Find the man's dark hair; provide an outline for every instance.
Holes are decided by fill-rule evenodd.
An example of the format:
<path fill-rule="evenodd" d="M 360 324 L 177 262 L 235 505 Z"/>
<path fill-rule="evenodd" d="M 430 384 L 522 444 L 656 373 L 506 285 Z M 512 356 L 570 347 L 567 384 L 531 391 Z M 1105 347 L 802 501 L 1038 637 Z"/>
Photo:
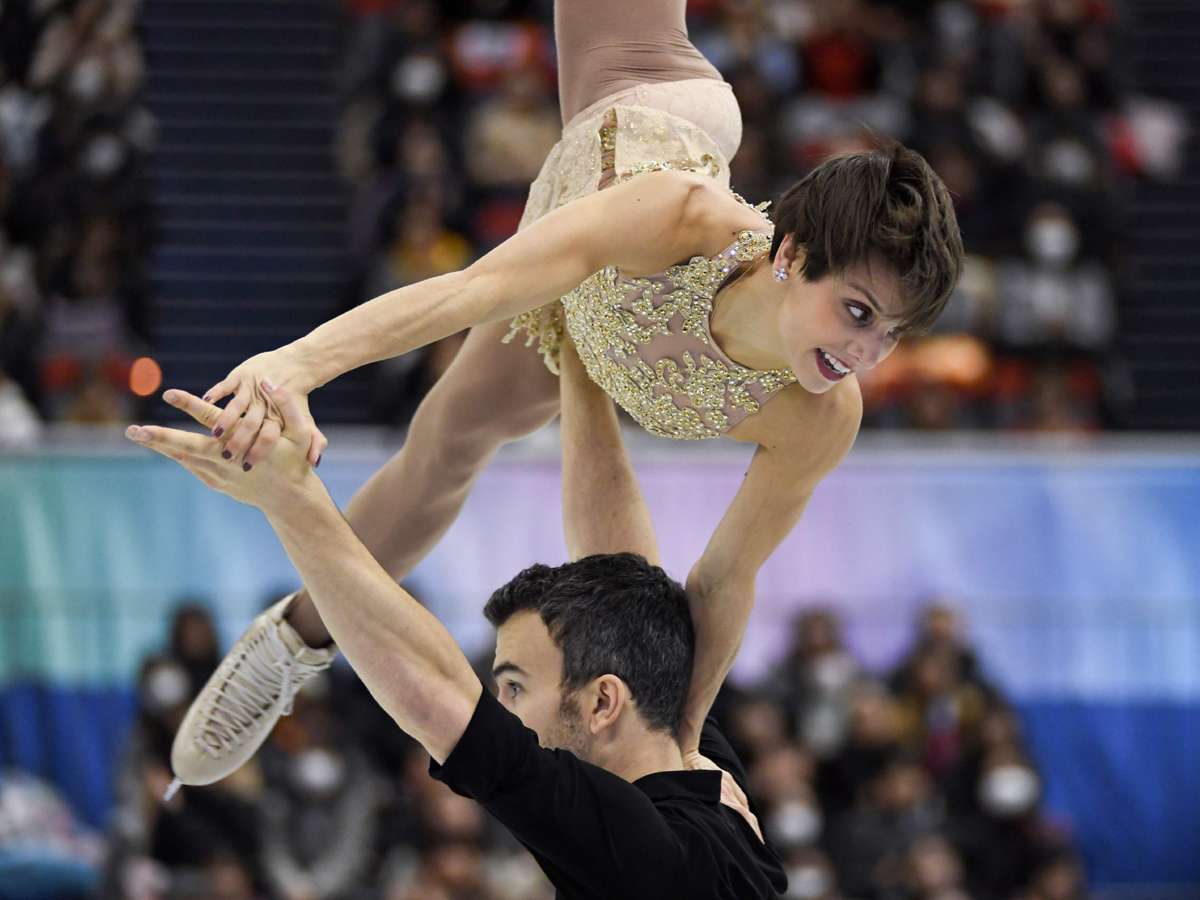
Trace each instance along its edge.
<path fill-rule="evenodd" d="M 892 139 L 875 135 L 873 149 L 836 155 L 824 161 L 783 195 L 774 210 L 775 227 L 771 257 L 789 233 L 806 252 L 801 274 L 810 283 L 831 274 L 840 274 L 860 263 L 882 262 L 898 275 L 903 311 L 899 331 L 920 333 L 929 329 L 941 314 L 963 272 L 963 247 L 951 197 L 943 182 L 921 155 Z"/>
<path fill-rule="evenodd" d="M 539 564 L 527 568 L 493 594 L 484 608 L 484 616 L 497 628 L 519 611 L 536 610 L 563 654 L 562 688 L 574 692 L 602 674 L 616 675 L 627 685 L 640 714 L 650 728 L 669 732 L 677 742 L 693 666 L 694 630 L 684 588 L 639 554 L 597 554 L 555 568 Z"/>

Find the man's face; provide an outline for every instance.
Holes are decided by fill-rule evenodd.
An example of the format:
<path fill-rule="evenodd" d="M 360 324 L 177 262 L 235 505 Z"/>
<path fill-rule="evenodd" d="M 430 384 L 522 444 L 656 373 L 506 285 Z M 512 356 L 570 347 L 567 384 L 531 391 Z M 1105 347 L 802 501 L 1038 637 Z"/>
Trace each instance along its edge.
<path fill-rule="evenodd" d="M 523 724 L 537 732 L 542 747 L 568 750 L 582 760 L 589 759 L 591 736 L 586 728 L 575 695 L 563 696 L 562 685 L 563 656 L 537 611 L 521 611 L 498 628 L 494 676 L 498 686 L 500 703 L 520 718 Z"/>

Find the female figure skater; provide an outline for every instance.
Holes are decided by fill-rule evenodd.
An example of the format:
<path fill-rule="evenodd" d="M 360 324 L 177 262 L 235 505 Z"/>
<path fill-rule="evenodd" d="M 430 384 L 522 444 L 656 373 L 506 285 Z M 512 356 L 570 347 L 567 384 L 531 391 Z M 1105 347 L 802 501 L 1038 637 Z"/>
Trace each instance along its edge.
<path fill-rule="evenodd" d="M 772 222 L 728 189 L 728 163 L 740 141 L 740 114 L 730 88 L 687 40 L 683 0 L 556 0 L 555 19 L 564 132 L 531 190 L 520 232 L 465 270 L 389 292 L 328 322 L 293 344 L 253 357 L 208 391 L 207 401 L 233 395 L 213 429 L 230 463 L 249 470 L 279 437 L 282 419 L 262 386 L 268 380 L 301 396 L 352 368 L 397 355 L 472 326 L 460 355 L 417 410 L 405 446 L 348 504 L 345 516 L 376 559 L 397 579 L 407 574 L 451 526 L 474 481 L 500 446 L 544 426 L 558 411 L 557 351 L 565 327 L 588 373 L 649 432 L 679 438 L 729 437 L 759 444 L 743 485 L 687 581 L 697 633 L 697 653 L 683 746 L 694 746 L 708 708 L 735 656 L 753 602 L 756 571 L 797 522 L 815 485 L 840 462 L 855 438 L 862 414 L 855 372 L 883 360 L 903 332 L 925 328 L 939 316 L 961 272 L 961 243 L 948 191 L 922 158 L 895 142 L 827 161 L 783 195 Z M 177 738 L 173 762 L 184 782 L 208 783 L 233 770 L 254 752 L 302 682 L 331 661 L 335 648 L 303 589 L 255 621 L 198 697 Z M 327 441 L 310 419 L 309 461 L 316 466 Z M 524 329 L 542 355 L 505 339 Z"/>

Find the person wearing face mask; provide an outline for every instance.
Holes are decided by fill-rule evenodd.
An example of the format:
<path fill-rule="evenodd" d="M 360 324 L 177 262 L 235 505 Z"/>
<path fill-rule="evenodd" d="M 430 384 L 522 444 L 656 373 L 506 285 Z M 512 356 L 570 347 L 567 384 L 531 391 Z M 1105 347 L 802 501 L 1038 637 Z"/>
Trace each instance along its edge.
<path fill-rule="evenodd" d="M 871 149 L 830 158 L 782 195 L 771 221 L 728 189 L 728 162 L 738 147 L 742 123 L 730 88 L 687 40 L 684 0 L 613 0 L 599 14 L 591 0 L 557 0 L 556 21 L 562 113 L 567 126 L 532 188 L 521 231 L 465 269 L 398 289 L 359 306 L 292 344 L 245 361 L 206 394 L 210 401 L 231 398 L 211 429 L 224 446 L 221 463 L 235 473 L 249 472 L 264 459 L 281 432 L 281 412 L 263 386 L 268 380 L 298 397 L 310 464 L 317 465 L 327 442 L 303 408 L 309 391 L 355 367 L 401 354 L 470 327 L 463 349 L 417 410 L 403 450 L 359 492 L 346 511 L 354 530 L 393 578 L 408 573 L 450 527 L 476 479 L 501 445 L 544 426 L 559 410 L 556 349 L 572 337 L 589 376 L 651 433 L 681 439 L 728 437 L 759 447 L 740 491 L 688 579 L 688 594 L 700 643 L 685 723 L 685 745 L 693 749 L 706 711 L 730 666 L 753 603 L 757 569 L 795 526 L 816 486 L 847 454 L 862 419 L 857 374 L 886 358 L 902 335 L 927 329 L 940 315 L 962 270 L 962 245 L 949 192 L 921 155 L 883 137 Z M 248 632 L 204 694 L 211 700 L 231 690 L 259 698 L 270 712 L 208 753 L 200 749 L 211 729 L 205 699 L 188 723 L 180 774 L 191 782 L 219 777 L 253 753 L 303 675 L 333 658 L 329 635 L 304 588 Z M 239 667 L 245 646 L 265 639 L 288 649 L 268 667 Z M 524 330 L 543 356 L 503 340 Z"/>
<path fill-rule="evenodd" d="M 838 888 L 836 873 L 827 855 L 816 847 L 806 847 L 787 854 L 786 863 L 788 878 L 788 889 L 784 896 L 785 900 L 843 900 Z"/>
<path fill-rule="evenodd" d="M 380 799 L 384 796 L 381 783 L 361 749 L 345 739 L 347 724 L 335 704 L 328 674 L 310 682 L 297 698 L 297 709 L 287 728 L 276 731 L 264 756 L 268 787 L 262 806 L 263 873 L 274 892 L 287 900 L 322 900 L 359 896 L 369 884 L 379 824 Z"/>
<path fill-rule="evenodd" d="M 785 857 L 792 851 L 814 845 L 820 837 L 824 826 L 822 812 L 812 787 L 813 763 L 808 753 L 799 746 L 792 744 L 780 748 L 759 760 L 750 771 L 750 784 L 753 795 L 764 804 L 763 830 Z"/>
<path fill-rule="evenodd" d="M 1099 261 L 1081 258 L 1082 238 L 1076 222 L 1064 207 L 1048 203 L 1037 207 L 1028 220 L 1024 234 L 1026 260 L 1001 263 L 996 276 L 1000 291 L 997 313 L 999 334 L 1007 342 L 1016 346 L 1057 344 L 1083 351 L 1101 351 L 1111 342 L 1116 326 L 1115 300 L 1110 277 Z"/>
<path fill-rule="evenodd" d="M 781 665 L 769 676 L 766 691 L 790 710 L 798 737 L 821 759 L 833 758 L 844 743 L 849 722 L 850 695 L 859 672 L 858 664 L 842 645 L 840 625 L 832 609 L 809 610 L 798 617 L 794 630 L 793 650 Z"/>
<path fill-rule="evenodd" d="M 1026 755 L 1014 740 L 1004 739 L 985 750 L 980 760 L 974 785 L 973 807 L 959 812 L 952 819 L 951 833 L 967 865 L 967 885 L 973 895 L 981 900 L 1005 900 L 1030 882 L 1037 867 L 1046 856 L 1066 846 L 1065 837 L 1056 833 L 1038 813 L 1041 790 L 1040 778 Z"/>
<path fill-rule="evenodd" d="M 117 806 L 108 833 L 109 847 L 105 864 L 106 882 L 125 883 L 149 866 L 165 867 L 172 881 L 181 884 L 222 855 L 234 854 L 248 871 L 253 871 L 258 849 L 257 790 L 258 766 L 248 766 L 220 785 L 190 788 L 165 803 L 162 792 L 170 782 L 169 757 L 171 740 L 187 709 L 191 688 L 188 670 L 174 658 L 155 656 L 144 661 L 139 681 L 139 714 L 124 751 L 116 779 Z"/>

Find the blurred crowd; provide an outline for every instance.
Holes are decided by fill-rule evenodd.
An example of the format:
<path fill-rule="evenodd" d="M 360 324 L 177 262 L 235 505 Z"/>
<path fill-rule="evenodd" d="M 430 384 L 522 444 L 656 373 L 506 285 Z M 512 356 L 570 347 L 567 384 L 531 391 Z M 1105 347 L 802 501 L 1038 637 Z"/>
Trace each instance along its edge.
<path fill-rule="evenodd" d="M 1067 431 L 1101 429 L 1129 391 L 1115 346 L 1123 273 L 1119 209 L 1138 179 L 1172 179 L 1180 168 L 1188 124 L 1176 106 L 1134 93 L 1126 77 L 1117 0 L 690 0 L 689 27 L 694 42 L 733 86 L 745 118 L 743 144 L 732 164 L 732 186 L 754 202 L 776 196 L 828 153 L 865 146 L 868 129 L 895 135 L 923 152 L 953 192 L 969 258 L 960 288 L 933 336 L 904 343 L 863 381 L 867 426 L 924 429 L 973 428 Z M 145 265 L 154 222 L 143 165 L 156 136 L 154 118 L 138 101 L 146 69 L 135 26 L 140 0 L 11 0 L 0 10 L 0 447 L 31 441 L 44 420 L 98 422 L 127 420 L 137 399 L 130 390 L 130 363 L 149 349 L 150 294 Z M 346 305 L 413 281 L 460 268 L 516 231 L 528 186 L 560 132 L 550 0 L 345 0 L 345 52 L 339 78 L 344 104 L 333 148 L 337 167 L 354 194 L 348 216 L 354 274 Z M 402 426 L 461 345 L 461 335 L 373 367 L 370 417 L 378 423 Z"/>
<path fill-rule="evenodd" d="M 810 900 L 1082 900 L 1085 894 L 1084 872 L 1066 831 L 1040 811 L 1041 782 L 1014 710 L 985 678 L 952 608 L 935 604 L 921 612 L 913 644 L 899 664 L 884 678 L 866 671 L 844 645 L 836 612 L 812 609 L 797 616 L 790 652 L 762 684 L 750 691 L 724 690 L 715 712 L 748 771 L 751 793 L 758 805 L 764 831 L 780 851 L 789 872 L 789 897 Z"/>
<path fill-rule="evenodd" d="M 8 772 L 0 782 L 0 888 L 14 846 L 47 862 L 20 896 L 131 900 L 551 900 L 554 893 L 529 855 L 475 803 L 458 796 L 428 775 L 428 755 L 387 717 L 344 662 L 306 687 L 254 760 L 221 783 L 183 790 L 167 802 L 170 744 L 190 702 L 220 660 L 212 617 L 203 605 L 188 605 L 176 611 L 167 650 L 145 660 L 138 683 L 139 712 L 115 778 L 117 801 L 104 842 L 72 826 L 61 800 L 38 817 L 30 814 L 49 803 L 50 792 Z M 791 900 L 1085 900 L 1084 872 L 1067 833 L 1040 811 L 1041 782 L 1014 710 L 986 679 L 952 609 L 934 604 L 920 614 L 912 644 L 893 672 L 868 673 L 845 647 L 836 613 L 817 607 L 798 614 L 786 658 L 757 687 L 724 689 L 713 711 L 745 765 L 763 830 L 786 862 Z M 12 798 L 23 785 L 28 797 L 23 805 Z M 486 682 L 490 657 L 477 667 Z"/>
<path fill-rule="evenodd" d="M 136 28 L 139 0 L 7 0 L 0 9 L 0 448 L 35 440 L 42 420 L 96 422 L 126 419 L 134 398 L 129 389 L 130 365 L 150 339 L 146 260 L 153 224 L 143 160 L 155 137 L 155 120 L 139 102 L 146 67 Z"/>
<path fill-rule="evenodd" d="M 962 285 L 934 335 L 904 344 L 863 381 L 868 424 L 881 427 L 1085 430 L 1102 427 L 1125 382 L 1113 354 L 1121 280 L 1119 202 L 1138 178 L 1170 179 L 1178 172 L 1186 129 L 1181 112 L 1166 102 L 1133 94 L 1124 76 L 1116 0 L 692 0 L 688 6 L 691 38 L 734 87 L 746 124 L 741 148 L 732 164 L 732 186 L 754 202 L 776 196 L 827 154 L 866 145 L 866 128 L 894 135 L 923 152 L 953 192 L 969 258 Z M 526 190 L 559 132 L 550 0 L 350 0 L 344 88 L 347 99 L 335 149 L 341 174 L 355 188 L 350 235 L 359 274 L 354 301 L 465 264 L 515 231 Z M 380 422 L 404 424 L 422 394 L 453 358 L 457 338 L 379 367 L 373 415 Z"/>

